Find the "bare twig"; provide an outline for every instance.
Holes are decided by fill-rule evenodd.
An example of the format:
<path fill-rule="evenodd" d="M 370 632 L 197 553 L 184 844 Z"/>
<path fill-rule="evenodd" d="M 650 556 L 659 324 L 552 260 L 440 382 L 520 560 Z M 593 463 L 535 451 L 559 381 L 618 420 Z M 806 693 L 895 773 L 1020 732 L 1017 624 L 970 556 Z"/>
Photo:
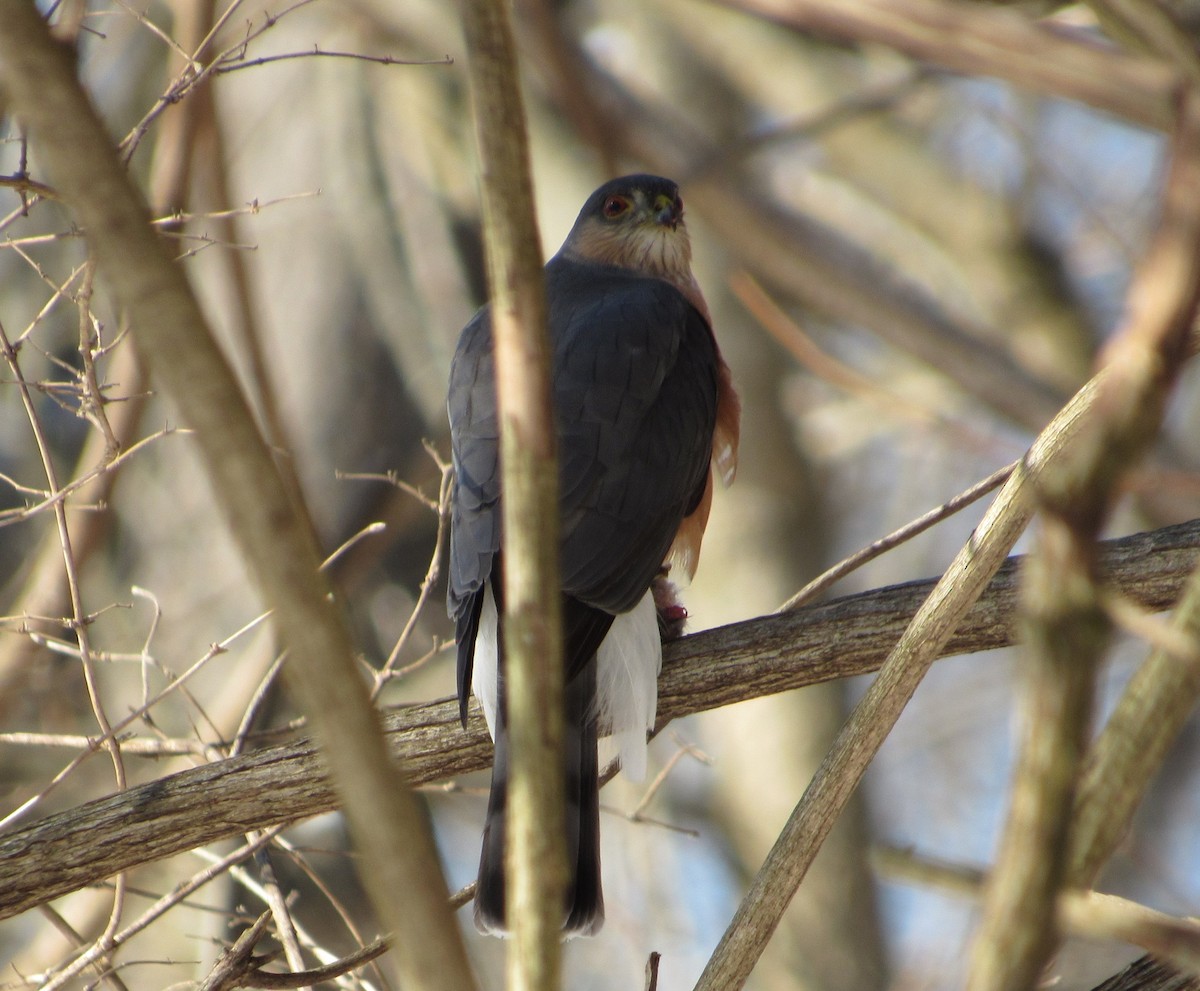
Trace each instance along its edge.
<path fill-rule="evenodd" d="M 91 708 L 113 765 L 117 789 L 123 791 L 127 786 L 126 773 L 118 739 L 114 736 L 101 696 L 90 646 L 89 621 L 82 599 L 82 594 L 64 506 L 60 500 L 54 509 L 72 613 L 71 626 L 79 647 L 79 656 Z M 57 493 L 60 488 L 53 460 L 26 382 L 17 359 L 17 355 L 0 323 L 0 346 L 16 381 L 37 446 L 51 495 Z M 117 877 L 110 919 L 96 945 L 103 947 L 105 955 L 111 947 L 111 939 L 119 926 L 124 906 L 124 874 Z"/>
<path fill-rule="evenodd" d="M 419 488 L 399 477 L 395 471 L 381 472 L 347 472 L 339 470 L 334 472 L 337 480 L 368 481 L 377 481 L 384 482 L 411 496 L 429 509 L 435 512 L 439 512 L 439 502 L 429 497 Z M 444 464 L 437 458 L 440 471 L 444 469 Z"/>
<path fill-rule="evenodd" d="M 427 572 L 421 583 L 418 598 L 401 633 L 383 665 L 374 675 L 374 685 L 370 696 L 374 702 L 384 685 L 393 675 L 396 662 L 407 644 L 440 578 L 441 566 L 449 529 L 450 501 L 453 483 L 453 470 L 450 464 L 444 462 L 430 449 L 441 471 L 441 481 L 436 509 L 438 516 L 438 526 L 433 551 Z"/>
<path fill-rule="evenodd" d="M 214 74 L 225 74 L 276 62 L 313 57 L 320 57 L 361 61 L 384 65 L 411 65 L 415 66 L 452 65 L 454 59 L 449 55 L 434 59 L 404 59 L 392 56 L 378 56 L 361 53 L 324 50 L 315 44 L 311 50 L 265 56 L 233 62 L 231 57 L 229 61 L 219 64 L 213 69 Z"/>
<path fill-rule="evenodd" d="M 53 199 L 57 198 L 55 191 L 50 187 L 43 183 L 36 181 L 26 174 L 19 174 L 13 175 L 0 175 L 0 188 L 10 188 L 18 190 L 23 196 L 33 194 L 40 198 Z"/>
<path fill-rule="evenodd" d="M 252 855 L 255 851 L 268 842 L 277 834 L 278 828 L 264 831 L 257 844 L 243 846 L 215 862 L 162 897 L 131 923 L 111 935 L 103 944 L 99 941 L 95 942 L 89 950 L 77 956 L 68 964 L 57 971 L 52 978 L 40 987 L 39 991 L 58 991 L 83 970 L 142 931 L 192 893 Z"/>
<path fill-rule="evenodd" d="M 215 657 L 225 652 L 234 641 L 256 627 L 266 619 L 269 614 L 261 614 L 225 639 L 212 645 L 198 660 L 142 705 L 111 727 L 111 734 L 119 733 L 134 722 L 145 717 L 148 712 L 164 698 L 178 689 Z M 49 795 L 71 773 L 87 759 L 107 745 L 111 735 L 89 740 L 88 749 L 79 754 L 61 770 L 34 796 L 22 803 L 0 821 L 0 829 L 7 828 L 21 819 Z"/>
<path fill-rule="evenodd" d="M 94 266 L 89 263 L 84 269 L 81 287 L 76 299 L 79 310 L 79 351 L 82 361 L 80 413 L 99 429 L 104 439 L 103 463 L 111 462 L 119 452 L 121 445 L 110 423 L 106 410 L 108 399 L 104 394 L 97 375 L 95 360 L 102 344 L 90 307 L 93 288 Z"/>
<path fill-rule="evenodd" d="M 389 949 L 388 941 L 376 939 L 352 954 L 320 967 L 286 974 L 265 971 L 256 966 L 249 970 L 242 979 L 243 983 L 238 986 L 267 989 L 294 989 L 334 980 L 359 968 L 376 959 Z"/>
<path fill-rule="evenodd" d="M 388 56 L 374 56 L 358 53 L 323 51 L 316 45 L 312 50 L 246 60 L 246 53 L 251 43 L 289 14 L 309 4 L 314 0 L 298 0 L 281 11 L 265 15 L 260 23 L 251 26 L 240 40 L 212 56 L 207 63 L 201 61 L 203 54 L 216 37 L 219 30 L 240 4 L 240 0 L 229 5 L 193 54 L 189 57 L 184 51 L 185 64 L 172 82 L 120 143 L 126 163 L 155 121 L 170 107 L 180 102 L 210 77 L 276 61 L 319 56 L 351 59 L 386 64 L 435 65 L 452 64 L 450 56 L 428 61 L 404 60 Z"/>
<path fill-rule="evenodd" d="M 118 6 L 134 17 L 149 33 L 158 39 L 172 52 L 185 62 L 190 64 L 191 60 L 187 53 L 177 41 L 172 36 L 157 25 L 142 12 L 138 10 L 127 0 L 116 0 Z"/>
<path fill-rule="evenodd" d="M 313 885 L 326 899 L 341 920 L 350 936 L 361 946 L 365 946 L 368 942 L 354 921 L 352 914 L 331 889 L 319 872 L 313 869 L 301 852 L 285 838 L 281 836 L 276 839 L 276 846 L 286 853 L 297 867 L 303 871 Z M 383 975 L 378 966 L 373 966 L 380 988 L 388 987 Z M 332 956 L 325 963 L 334 963 Z M 452 910 L 457 909 L 452 900 L 451 905 Z"/>
<path fill-rule="evenodd" d="M 75 295 L 72 286 L 88 266 L 86 262 L 75 267 L 64 280 L 60 282 L 50 277 L 38 262 L 29 255 L 19 245 L 12 243 L 9 247 L 30 266 L 41 281 L 51 289 L 51 295 L 12 343 L 16 347 L 23 345 L 61 301 L 74 301 Z M 52 357 L 52 361 L 65 371 L 71 372 L 69 365 L 57 358 Z"/>
<path fill-rule="evenodd" d="M 118 736 L 122 751 L 126 755 L 154 757 L 181 755 L 205 756 L 211 752 L 210 746 L 196 740 L 180 739 L 169 740 L 125 737 Z M 0 743 L 15 746 L 66 748 L 96 752 L 104 745 L 98 738 L 69 734 L 58 734 L 27 732 L 0 733 Z"/>
<path fill-rule="evenodd" d="M 76 949 L 83 949 L 88 941 L 60 914 L 51 906 L 42 904 L 39 908 L 39 913 L 48 920 L 55 929 Z M 117 991 L 129 991 L 114 969 L 97 960 L 90 965 L 96 972 L 101 981 L 108 983 Z"/>
<path fill-rule="evenodd" d="M 977 501 L 1003 484 L 1019 466 L 1021 462 L 1014 462 L 999 469 L 942 504 L 842 560 L 812 580 L 778 608 L 780 612 L 788 611 L 808 602 L 850 573 L 886 552 L 905 542 Z"/>
<path fill-rule="evenodd" d="M 1200 925 L 1193 920 L 1178 918 L 1117 896 L 1095 892 L 1066 891 L 1060 898 L 1057 907 L 1059 924 L 1064 931 L 1096 941 L 1111 940 L 1127 943 L 1168 961 L 1183 970 L 1200 975 Z"/>
<path fill-rule="evenodd" d="M 1100 603 L 1112 625 L 1125 633 L 1145 641 L 1154 651 L 1163 653 L 1176 665 L 1186 668 L 1200 667 L 1200 638 L 1180 624 L 1180 613 L 1189 611 L 1189 602 L 1194 581 L 1189 583 L 1169 621 L 1156 616 L 1117 594 L 1101 592 Z"/>
<path fill-rule="evenodd" d="M 164 437 L 176 434 L 190 434 L 189 430 L 177 428 L 166 428 L 141 439 L 123 451 L 109 462 L 103 462 L 79 475 L 56 491 L 48 493 L 39 502 L 21 509 L 0 511 L 0 528 L 24 521 L 37 514 L 62 505 L 69 496 L 81 490 L 92 481 L 111 472 L 122 465 L 147 446 Z"/>
<path fill-rule="evenodd" d="M 255 857 L 263 896 L 267 902 L 269 913 L 275 924 L 275 933 L 282 946 L 286 961 L 293 971 L 303 970 L 305 965 L 296 930 L 289 905 L 270 858 L 270 849 L 268 845 L 260 850 Z M 252 844 L 258 839 L 258 832 L 251 830 L 246 835 L 247 842 Z"/>
<path fill-rule="evenodd" d="M 243 986 L 246 975 L 264 961 L 254 956 L 254 950 L 265 933 L 271 919 L 270 911 L 261 914 L 252 925 L 243 931 L 235 942 L 222 953 L 206 977 L 199 985 L 197 991 L 230 991 Z"/>
<path fill-rule="evenodd" d="M 681 743 L 647 787 L 635 807 L 626 816 L 631 822 L 651 822 L 644 815 L 644 811 L 664 784 L 674 769 L 684 757 L 690 757 L 704 764 L 712 764 L 711 758 L 692 745 Z M 667 827 L 693 836 L 699 835 L 696 831 L 671 826 Z"/>
<path fill-rule="evenodd" d="M 304 987 L 309 980 L 302 961 L 293 962 L 299 959 L 299 945 L 303 944 L 326 965 L 345 968 L 341 973 L 336 973 L 328 979 L 334 980 L 346 973 L 373 960 L 388 948 L 388 942 L 382 938 L 376 940 L 349 958 L 348 964 L 339 961 L 336 955 L 323 948 L 313 934 L 291 919 L 290 911 L 284 910 L 291 935 L 275 934 L 282 940 L 291 940 L 294 950 L 285 954 L 294 973 L 289 974 L 267 974 L 265 979 L 268 983 L 259 985 L 247 975 L 239 986 L 254 987 L 273 987 L 272 981 L 283 981 L 285 987 Z M 270 880 L 258 880 L 244 867 L 234 865 L 229 874 L 242 886 L 270 907 L 277 901 L 280 893 Z M 259 958 L 254 961 L 255 967 L 247 969 L 247 973 L 256 973 L 258 967 L 270 962 L 271 958 Z M 277 830 L 272 830 L 273 842 L 282 843 Z M 278 928 L 278 913 L 273 908 L 267 913 L 276 918 Z M 216 858 L 202 851 L 202 856 L 215 862 Z M 364 940 L 354 931 L 354 938 L 361 944 Z M 267 849 L 263 846 L 256 856 L 261 857 Z"/>
<path fill-rule="evenodd" d="M 318 189 L 287 195 L 282 195 L 265 200 L 253 199 L 241 206 L 198 212 L 177 209 L 168 214 L 154 218 L 151 222 L 157 227 L 174 227 L 201 220 L 225 220 L 243 216 L 255 216 L 267 209 L 283 203 L 320 196 L 322 191 Z M 15 238 L 13 243 L 21 243 Z"/>

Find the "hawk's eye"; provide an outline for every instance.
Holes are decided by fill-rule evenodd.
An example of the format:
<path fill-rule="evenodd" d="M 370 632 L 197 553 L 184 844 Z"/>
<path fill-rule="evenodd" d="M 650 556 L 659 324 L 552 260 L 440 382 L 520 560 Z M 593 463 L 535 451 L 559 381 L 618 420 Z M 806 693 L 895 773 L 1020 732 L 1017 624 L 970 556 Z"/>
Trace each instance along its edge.
<path fill-rule="evenodd" d="M 605 218 L 614 219 L 623 215 L 630 209 L 632 204 L 628 198 L 618 195 L 612 195 L 606 198 L 602 206 L 602 212 Z"/>

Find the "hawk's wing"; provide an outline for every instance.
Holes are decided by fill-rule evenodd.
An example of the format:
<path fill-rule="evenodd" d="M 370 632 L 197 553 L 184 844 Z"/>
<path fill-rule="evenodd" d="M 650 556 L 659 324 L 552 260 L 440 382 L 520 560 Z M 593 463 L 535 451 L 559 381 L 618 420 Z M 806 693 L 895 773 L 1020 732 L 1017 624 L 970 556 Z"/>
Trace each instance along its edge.
<path fill-rule="evenodd" d="M 697 504 L 703 492 L 711 453 L 717 394 L 717 354 L 710 327 L 674 286 L 662 281 L 576 263 L 556 262 L 558 291 L 550 296 L 550 324 L 555 341 L 554 395 L 559 440 L 562 586 L 566 593 L 609 613 L 626 612 L 638 603 L 662 565 L 681 521 Z"/>
<path fill-rule="evenodd" d="M 681 522 L 701 499 L 707 477 L 716 413 L 718 361 L 715 343 L 706 321 L 672 284 L 623 271 L 556 258 L 547 265 L 548 320 L 553 348 L 552 394 L 557 421 L 560 486 L 562 588 L 568 599 L 568 675 L 586 661 L 607 629 L 607 623 L 586 620 L 593 610 L 610 615 L 629 610 L 642 598 L 665 558 Z M 481 593 L 492 572 L 500 546 L 499 424 L 497 419 L 489 312 L 485 307 L 465 328 L 452 367 L 448 399 L 457 482 L 452 512 L 449 604 L 458 626 L 460 699 L 466 699 Z M 581 630 L 576 644 L 570 630 Z"/>

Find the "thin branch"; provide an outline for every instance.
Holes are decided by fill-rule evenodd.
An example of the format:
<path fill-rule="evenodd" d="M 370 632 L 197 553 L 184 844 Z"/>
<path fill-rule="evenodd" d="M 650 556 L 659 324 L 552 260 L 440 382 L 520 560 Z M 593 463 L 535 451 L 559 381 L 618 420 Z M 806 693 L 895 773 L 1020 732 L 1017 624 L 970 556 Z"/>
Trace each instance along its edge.
<path fill-rule="evenodd" d="M 338 480 L 363 481 L 379 481 L 388 483 L 403 492 L 411 496 L 434 512 L 439 512 L 439 502 L 424 494 L 422 490 L 401 478 L 395 471 L 381 472 L 348 472 L 336 470 L 333 476 Z M 438 464 L 439 470 L 444 471 L 445 466 L 439 459 Z"/>
<path fill-rule="evenodd" d="M 0 511 L 0 528 L 27 520 L 31 517 L 47 510 L 55 508 L 63 504 L 68 497 L 86 486 L 94 480 L 110 473 L 122 465 L 148 445 L 164 437 L 176 434 L 190 434 L 191 430 L 168 427 L 147 436 L 128 447 L 109 462 L 101 462 L 52 493 L 47 493 L 43 499 L 32 505 L 18 509 Z"/>
<path fill-rule="evenodd" d="M 260 59 L 246 60 L 245 55 L 249 45 L 285 17 L 314 1 L 298 0 L 281 11 L 265 15 L 260 24 L 250 26 L 241 40 L 214 55 L 206 64 L 200 61 L 201 54 L 215 38 L 219 29 L 240 3 L 231 4 L 190 58 L 186 57 L 186 63 L 172 82 L 120 143 L 124 162 L 128 162 L 153 123 L 170 107 L 180 102 L 210 77 L 279 60 L 319 56 L 356 59 L 387 64 L 453 64 L 450 56 L 427 62 L 408 62 L 388 56 L 371 56 L 354 53 L 326 52 L 314 46 L 314 50 L 284 55 L 268 56 Z"/>
<path fill-rule="evenodd" d="M 1145 641 L 1154 651 L 1161 652 L 1168 656 L 1174 664 L 1189 667 L 1200 667 L 1200 639 L 1193 630 L 1182 629 L 1178 626 L 1180 613 L 1187 609 L 1193 581 L 1189 583 L 1169 621 L 1157 617 L 1115 593 L 1101 593 L 1100 603 L 1112 625 L 1127 634 Z"/>
<path fill-rule="evenodd" d="M 241 986 L 246 975 L 264 960 L 254 957 L 254 951 L 259 941 L 265 933 L 271 918 L 270 912 L 263 912 L 253 924 L 242 932 L 234 943 L 223 951 L 205 978 L 199 985 L 197 991 L 230 991 Z"/>
<path fill-rule="evenodd" d="M 265 971 L 256 966 L 247 973 L 240 986 L 267 989 L 294 989 L 333 980 L 360 968 L 376 959 L 389 949 L 389 943 L 382 939 L 376 939 L 352 954 L 319 967 L 287 974 Z"/>
<path fill-rule="evenodd" d="M 90 706 L 113 765 L 116 787 L 123 791 L 128 785 L 119 740 L 115 737 L 101 696 L 90 646 L 89 619 L 83 605 L 80 583 L 64 506 L 59 501 L 54 510 L 72 614 L 71 626 L 79 647 L 79 657 Z M 16 381 L 43 465 L 49 491 L 53 496 L 60 488 L 51 452 L 16 355 L 0 321 L 0 346 Z M 122 873 L 117 879 L 110 918 L 96 944 L 108 952 L 113 934 L 117 931 L 124 908 L 126 878 Z"/>
<path fill-rule="evenodd" d="M 39 264 L 15 243 L 10 246 L 34 271 L 42 282 L 46 284 L 52 291 L 50 296 L 13 342 L 14 346 L 19 347 L 29 339 L 46 318 L 57 306 L 61 301 L 74 299 L 70 289 L 71 285 L 82 273 L 88 263 L 75 267 L 65 280 L 60 284 L 48 276 Z M 47 356 L 66 371 L 72 371 L 69 365 L 54 356 Z"/>
<path fill-rule="evenodd" d="M 244 867 L 234 866 L 230 871 L 231 877 L 255 896 L 269 906 L 275 900 L 271 890 L 272 885 L 256 878 Z M 302 943 L 310 949 L 317 958 L 327 964 L 335 964 L 338 958 L 334 954 L 323 948 L 310 932 L 306 931 L 300 924 L 292 922 L 289 915 L 289 924 L 294 926 L 294 936 L 297 943 Z M 368 962 L 389 946 L 388 942 L 382 938 L 374 941 L 371 945 L 375 947 L 383 947 L 377 953 L 369 954 L 364 963 Z M 286 954 L 295 974 L 304 973 L 303 963 L 293 963 L 291 954 Z M 270 962 L 271 958 L 257 958 L 254 962 L 258 967 Z M 281 842 L 276 830 L 271 831 L 275 842 Z M 202 851 L 201 855 L 209 859 L 216 860 L 206 851 Z M 261 857 L 266 851 L 267 847 L 263 847 L 256 856 Z M 244 986 L 257 986 L 251 981 L 247 980 Z M 291 987 L 300 987 L 304 984 L 290 984 Z M 356 933 L 355 937 L 361 945 L 362 941 Z M 358 964 L 345 968 L 348 972 Z M 286 979 L 293 975 L 278 975 Z M 276 932 L 277 938 L 281 938 L 281 934 Z"/>
<path fill-rule="evenodd" d="M 1190 919 L 1178 918 L 1126 899 L 1103 893 L 1068 890 L 1060 896 L 1056 909 L 1060 926 L 1065 931 L 1095 941 L 1121 941 L 1170 961 L 1175 967 L 1200 975 L 1200 925 Z"/>
<path fill-rule="evenodd" d="M 129 0 L 116 0 L 117 4 L 133 17 L 146 29 L 169 49 L 186 62 L 191 62 L 187 54 L 177 41 L 142 12 L 133 7 Z"/>
<path fill-rule="evenodd" d="M 83 949 L 88 941 L 50 905 L 41 905 L 38 912 L 48 920 L 53 927 L 76 949 Z M 89 965 L 94 969 L 101 980 L 111 984 L 116 991 L 129 991 L 117 975 L 113 968 L 98 960 Z"/>
<path fill-rule="evenodd" d="M 211 751 L 211 747 L 199 741 L 187 739 L 157 739 L 118 737 L 122 751 L 126 755 L 153 757 L 184 755 L 207 756 Z M 66 748 L 96 752 L 103 745 L 98 738 L 69 734 L 58 734 L 27 732 L 0 733 L 0 744 L 13 746 Z"/>
<path fill-rule="evenodd" d="M 197 890 L 250 856 L 275 836 L 278 830 L 273 828 L 263 833 L 256 845 L 245 845 L 217 860 L 184 883 L 178 885 L 143 912 L 138 918 L 114 934 L 102 945 L 98 942 L 56 972 L 51 979 L 39 987 L 39 991 L 58 991 L 83 970 L 142 931 Z"/>
<path fill-rule="evenodd" d="M 437 59 L 404 59 L 392 56 L 377 56 L 360 53 L 324 50 L 316 45 L 310 50 L 265 56 L 233 63 L 227 62 L 216 66 L 213 74 L 226 74 L 275 62 L 313 57 L 322 57 L 340 59 L 348 59 L 384 65 L 409 65 L 416 66 L 451 65 L 455 62 L 449 54 Z"/>
<path fill-rule="evenodd" d="M 354 920 L 351 912 L 334 893 L 320 873 L 313 869 L 299 849 L 283 837 L 279 836 L 275 845 L 285 852 L 327 901 L 341 920 L 351 938 L 360 946 L 365 946 L 367 942 Z M 386 988 L 387 984 L 379 967 L 372 967 L 381 988 Z M 328 952 L 314 950 L 322 961 L 327 964 L 335 962 L 335 957 L 330 953 L 327 958 L 321 957 L 320 953 Z M 456 908 L 452 903 L 452 911 Z"/>
<path fill-rule="evenodd" d="M 937 507 L 845 558 L 809 582 L 778 608 L 780 612 L 788 611 L 808 602 L 850 573 L 974 503 L 1003 484 L 1020 465 L 1019 460 L 999 469 Z"/>
<path fill-rule="evenodd" d="M 385 682 L 392 676 L 396 662 L 406 646 L 440 578 L 440 571 L 449 530 L 450 502 L 453 483 L 453 470 L 449 464 L 440 464 L 442 478 L 437 509 L 438 524 L 434 547 L 427 572 L 421 583 L 418 598 L 402 631 L 385 662 L 374 676 L 374 687 L 371 694 L 372 700 L 376 699 Z"/>
<path fill-rule="evenodd" d="M 312 969 L 288 974 L 278 974 L 255 967 L 247 974 L 241 987 L 267 987 L 271 989 L 291 989 L 321 983 L 326 980 L 333 980 L 367 965 L 388 951 L 389 943 L 383 939 L 374 939 L 359 950 L 339 960 Z"/>
<path fill-rule="evenodd" d="M 256 216 L 264 210 L 277 205 L 297 200 L 321 196 L 321 189 L 317 188 L 309 191 L 279 196 L 266 200 L 253 199 L 238 207 L 198 212 L 179 209 L 165 215 L 154 218 L 151 222 L 157 227 L 173 227 L 200 220 L 225 220 L 243 216 Z"/>
<path fill-rule="evenodd" d="M 289 967 L 295 971 L 304 970 L 304 960 L 297 935 L 296 926 L 291 913 L 287 898 L 280 884 L 271 859 L 269 847 L 264 847 L 255 857 L 261 889 L 260 895 L 266 902 L 275 924 L 275 934 L 283 948 L 285 958 Z M 246 835 L 247 843 L 254 843 L 258 836 L 257 831 L 251 830 Z"/>
<path fill-rule="evenodd" d="M 225 652 L 234 641 L 263 622 L 269 614 L 264 613 L 255 618 L 222 641 L 214 644 L 197 660 L 139 708 L 134 710 L 110 728 L 112 733 L 119 733 L 134 722 L 145 717 L 148 712 L 164 698 L 177 690 L 215 657 Z M 89 749 L 80 753 L 51 779 L 37 794 L 23 803 L 0 820 L 0 829 L 6 828 L 18 821 L 42 801 L 78 767 L 102 747 L 108 745 L 109 736 L 95 739 Z"/>
<path fill-rule="evenodd" d="M 19 191 L 22 195 L 33 194 L 40 198 L 57 199 L 57 195 L 53 189 L 45 184 L 34 180 L 26 174 L 20 173 L 13 175 L 0 175 L 0 188 L 11 188 Z"/>

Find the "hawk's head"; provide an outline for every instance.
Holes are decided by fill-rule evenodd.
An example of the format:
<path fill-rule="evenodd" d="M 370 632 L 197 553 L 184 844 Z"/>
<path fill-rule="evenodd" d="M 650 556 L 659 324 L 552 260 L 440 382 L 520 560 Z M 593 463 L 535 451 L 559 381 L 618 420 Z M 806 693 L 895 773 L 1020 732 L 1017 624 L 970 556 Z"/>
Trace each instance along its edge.
<path fill-rule="evenodd" d="M 683 202 L 676 182 L 657 176 L 637 174 L 612 180 L 604 184 L 588 198 L 562 248 L 562 253 L 575 260 L 615 266 L 662 278 L 681 285 L 692 283 L 690 242 L 683 219 Z"/>

